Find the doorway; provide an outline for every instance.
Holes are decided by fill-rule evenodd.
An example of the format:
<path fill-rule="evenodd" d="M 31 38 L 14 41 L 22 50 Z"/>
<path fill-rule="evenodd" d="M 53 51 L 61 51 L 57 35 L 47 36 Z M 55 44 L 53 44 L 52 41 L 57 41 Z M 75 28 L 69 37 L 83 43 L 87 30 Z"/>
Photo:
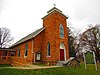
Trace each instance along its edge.
<path fill-rule="evenodd" d="M 64 61 L 64 49 L 60 49 L 60 61 Z"/>
<path fill-rule="evenodd" d="M 60 43 L 60 61 L 66 61 L 66 51 L 65 47 L 63 43 Z"/>

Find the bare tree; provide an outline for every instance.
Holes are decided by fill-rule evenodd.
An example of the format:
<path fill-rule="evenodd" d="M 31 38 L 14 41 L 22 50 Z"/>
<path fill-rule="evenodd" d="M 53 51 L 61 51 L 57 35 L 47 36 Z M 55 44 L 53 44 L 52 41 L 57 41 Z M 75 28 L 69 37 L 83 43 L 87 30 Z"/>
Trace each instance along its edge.
<path fill-rule="evenodd" d="M 2 28 L 4 27 L 0 28 L 0 48 L 5 48 L 9 46 L 10 46 L 11 43 L 13 39 L 13 37 L 11 37 L 11 34 L 9 29 L 7 28 Z"/>
<path fill-rule="evenodd" d="M 70 27 L 66 28 L 68 29 L 68 41 L 69 53 L 70 57 L 75 56 L 75 51 L 74 42 L 76 37 L 75 37 L 73 32 L 72 32 Z"/>
<path fill-rule="evenodd" d="M 80 49 L 82 53 L 83 47 L 85 51 L 89 50 L 94 51 L 96 55 L 96 59 L 100 62 L 100 49 L 99 51 L 100 47 L 100 25 L 95 25 L 97 26 L 92 27 L 94 26 L 89 26 L 89 30 L 88 28 L 81 36 L 80 40 L 78 41 L 80 41 L 79 44 L 78 50 L 80 51 Z"/>

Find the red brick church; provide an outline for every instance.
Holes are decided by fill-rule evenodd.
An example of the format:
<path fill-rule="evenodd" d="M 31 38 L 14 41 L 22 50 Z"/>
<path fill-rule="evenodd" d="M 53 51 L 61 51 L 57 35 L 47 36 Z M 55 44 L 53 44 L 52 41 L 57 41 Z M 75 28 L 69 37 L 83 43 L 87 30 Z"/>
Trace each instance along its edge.
<path fill-rule="evenodd" d="M 12 57 L 12 64 L 15 65 L 22 65 L 36 63 L 38 62 L 51 64 L 55 64 L 59 61 L 65 61 L 69 58 L 68 41 L 68 36 L 67 25 L 67 21 L 68 17 L 63 14 L 62 11 L 55 7 L 54 7 L 48 11 L 46 16 L 45 16 L 41 19 L 43 19 L 43 27 L 30 34 L 25 37 L 21 39 L 10 47 L 11 48 L 17 51 L 15 53 L 15 56 Z"/>

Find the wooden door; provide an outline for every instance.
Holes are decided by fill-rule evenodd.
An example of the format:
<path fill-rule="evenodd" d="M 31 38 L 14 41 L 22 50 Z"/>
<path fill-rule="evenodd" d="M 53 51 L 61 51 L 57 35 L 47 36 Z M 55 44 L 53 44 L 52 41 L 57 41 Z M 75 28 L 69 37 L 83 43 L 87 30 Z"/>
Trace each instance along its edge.
<path fill-rule="evenodd" d="M 64 61 L 64 49 L 60 49 L 60 61 Z"/>

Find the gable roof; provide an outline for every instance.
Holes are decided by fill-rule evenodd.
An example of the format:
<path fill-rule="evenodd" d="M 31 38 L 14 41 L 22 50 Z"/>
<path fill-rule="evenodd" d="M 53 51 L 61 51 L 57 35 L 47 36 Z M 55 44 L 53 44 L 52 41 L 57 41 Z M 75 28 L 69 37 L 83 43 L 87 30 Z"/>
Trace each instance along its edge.
<path fill-rule="evenodd" d="M 44 19 L 45 18 L 54 12 L 58 12 L 59 13 L 67 19 L 68 19 L 68 15 L 67 17 L 66 15 L 62 13 L 62 11 L 55 7 L 54 7 L 48 11 L 47 12 L 48 14 L 41 19 Z"/>
<path fill-rule="evenodd" d="M 54 7 L 48 11 L 46 12 L 49 13 L 50 13 L 54 11 L 55 10 L 61 13 L 62 13 L 62 11 L 55 7 Z"/>
<path fill-rule="evenodd" d="M 10 47 L 12 47 L 24 42 L 31 39 L 35 37 L 46 28 L 43 28 L 45 27 L 41 28 L 32 33 L 21 39 L 17 42 Z"/>

